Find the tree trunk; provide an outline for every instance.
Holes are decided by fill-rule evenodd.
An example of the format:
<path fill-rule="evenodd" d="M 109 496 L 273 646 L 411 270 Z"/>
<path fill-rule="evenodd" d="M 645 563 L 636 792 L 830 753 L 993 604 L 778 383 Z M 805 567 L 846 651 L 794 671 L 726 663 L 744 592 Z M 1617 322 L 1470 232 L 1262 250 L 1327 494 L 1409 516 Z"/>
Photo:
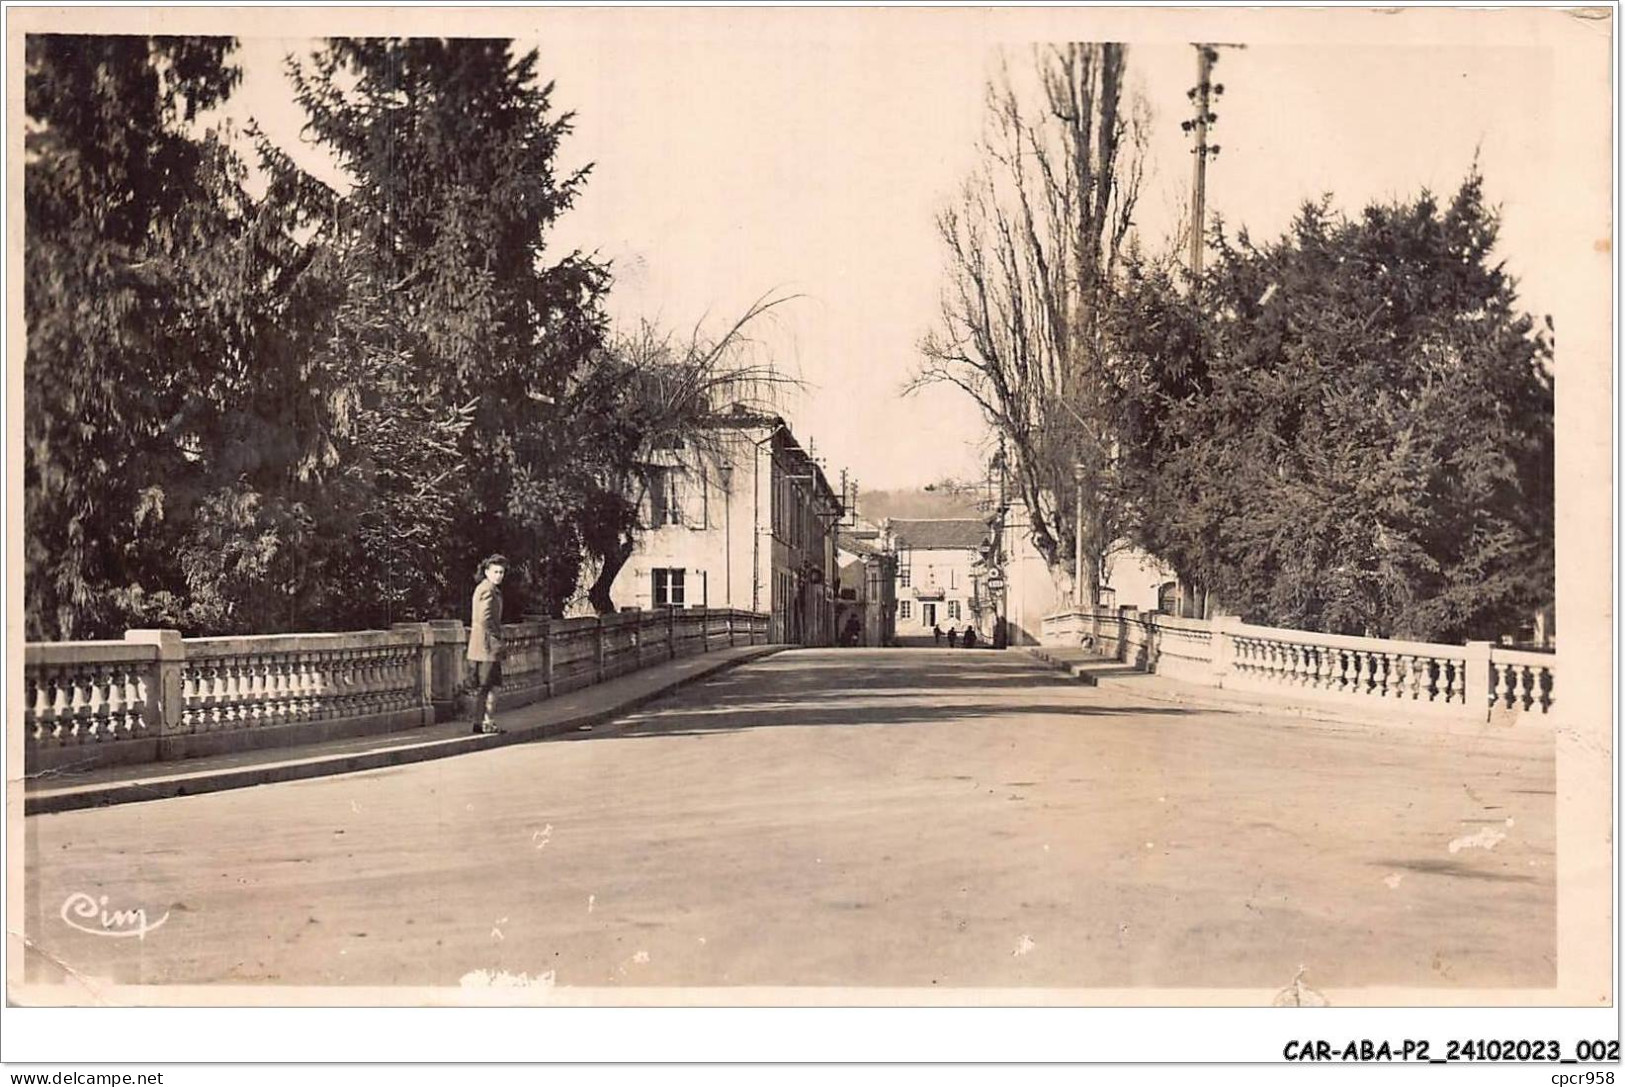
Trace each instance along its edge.
<path fill-rule="evenodd" d="M 615 580 L 635 549 L 635 541 L 631 533 L 623 533 L 617 538 L 616 545 L 601 556 L 602 566 L 588 594 L 588 601 L 598 615 L 615 614 L 618 610 L 610 595 L 610 590 Z"/>

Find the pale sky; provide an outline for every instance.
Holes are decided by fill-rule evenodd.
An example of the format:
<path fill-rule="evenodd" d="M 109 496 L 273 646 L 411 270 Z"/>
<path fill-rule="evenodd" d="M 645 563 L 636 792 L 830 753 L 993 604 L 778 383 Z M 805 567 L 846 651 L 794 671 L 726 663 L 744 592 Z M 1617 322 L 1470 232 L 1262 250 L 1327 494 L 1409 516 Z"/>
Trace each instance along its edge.
<path fill-rule="evenodd" d="M 499 25 L 457 23 L 455 33 L 505 32 L 541 49 L 539 72 L 556 83 L 554 105 L 578 115 L 560 156 L 564 165 L 596 164 L 577 206 L 559 222 L 552 239 L 560 255 L 577 246 L 614 262 L 610 315 L 626 325 L 648 316 L 670 326 L 721 325 L 765 292 L 800 295 L 757 331 L 764 349 L 808 384 L 784 409 L 802 443 L 813 442 L 833 478 L 845 467 L 867 487 L 898 487 L 981 474 L 985 431 L 973 407 L 954 389 L 900 396 L 937 309 L 943 266 L 932 219 L 973 164 L 983 86 L 1001 45 L 1022 65 L 1030 40 L 1126 38 L 1132 75 L 1153 108 L 1150 165 L 1137 219 L 1145 241 L 1158 246 L 1173 227 L 1190 191 L 1191 145 L 1179 128 L 1196 73 L 1191 39 L 1248 42 L 1248 49 L 1225 49 L 1214 77 L 1226 87 L 1213 137 L 1224 149 L 1208 170 L 1208 209 L 1260 239 L 1277 237 L 1303 201 L 1331 191 L 1336 207 L 1355 213 L 1371 199 L 1412 196 L 1425 186 L 1448 198 L 1478 156 L 1489 198 L 1503 207 L 1502 252 L 1531 312 L 1555 311 L 1573 259 L 1551 240 L 1574 229 L 1575 185 L 1575 138 L 1563 139 L 1554 79 L 1579 56 L 1598 69 L 1606 96 L 1607 28 L 1552 12 L 1462 13 L 1423 24 L 1361 12 L 1205 12 L 830 11 L 622 10 L 502 13 Z M 297 154 L 298 125 L 278 58 L 309 46 L 305 38 L 244 38 L 238 110 L 253 113 L 274 137 Z M 1594 147 L 1606 175 L 1611 128 L 1604 108 Z"/>

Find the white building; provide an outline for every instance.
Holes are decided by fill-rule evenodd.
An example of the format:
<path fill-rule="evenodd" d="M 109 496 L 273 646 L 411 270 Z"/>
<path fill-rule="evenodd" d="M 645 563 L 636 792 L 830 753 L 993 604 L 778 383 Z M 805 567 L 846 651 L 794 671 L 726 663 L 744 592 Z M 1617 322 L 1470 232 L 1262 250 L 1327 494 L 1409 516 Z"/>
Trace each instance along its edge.
<path fill-rule="evenodd" d="M 979 519 L 948 519 L 916 520 L 890 519 L 883 525 L 890 548 L 897 556 L 896 592 L 897 605 L 895 630 L 898 640 L 904 644 L 933 639 L 933 627 L 943 632 L 963 630 L 973 622 L 973 570 L 980 558 L 980 548 L 987 535 L 987 524 Z"/>
<path fill-rule="evenodd" d="M 771 640 L 809 645 L 833 645 L 835 634 L 835 600 L 838 587 L 837 538 L 842 506 L 817 463 L 801 447 L 782 418 L 741 415 L 719 419 L 709 448 L 657 453 L 645 467 L 647 486 L 635 550 L 612 584 L 611 597 L 619 607 L 655 608 L 664 606 L 727 608 L 771 613 Z"/>

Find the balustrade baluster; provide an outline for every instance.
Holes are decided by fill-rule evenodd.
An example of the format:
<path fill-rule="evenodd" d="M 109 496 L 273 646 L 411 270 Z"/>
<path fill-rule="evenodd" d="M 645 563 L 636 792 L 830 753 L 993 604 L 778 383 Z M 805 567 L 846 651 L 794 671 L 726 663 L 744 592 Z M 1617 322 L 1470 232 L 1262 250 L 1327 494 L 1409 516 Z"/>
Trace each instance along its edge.
<path fill-rule="evenodd" d="M 222 659 L 216 658 L 208 662 L 206 671 L 209 687 L 209 705 L 208 726 L 210 731 L 221 731 L 228 723 L 229 676 Z"/>
<path fill-rule="evenodd" d="M 255 658 L 248 656 L 233 657 L 232 664 L 234 684 L 234 700 L 237 712 L 236 723 L 237 728 L 248 728 L 262 723 L 258 716 L 260 710 L 257 686 L 258 679 Z"/>
<path fill-rule="evenodd" d="M 1362 695 L 1367 692 L 1366 654 L 1362 651 L 1356 650 L 1351 652 L 1354 662 L 1353 693 Z"/>
<path fill-rule="evenodd" d="M 308 651 L 297 654 L 294 679 L 294 696 L 295 718 L 301 721 L 313 719 L 316 711 L 317 679 L 315 672 L 314 655 Z"/>
<path fill-rule="evenodd" d="M 1464 662 L 1451 659 L 1448 663 L 1448 674 L 1444 691 L 1444 702 L 1448 704 L 1465 703 L 1465 685 Z M 1446 667 L 1442 661 L 1441 668 Z"/>
<path fill-rule="evenodd" d="M 372 648 L 367 651 L 370 694 L 363 712 L 370 715 L 381 711 L 386 706 L 388 682 L 384 662 L 385 649 Z"/>
<path fill-rule="evenodd" d="M 42 718 L 48 725 L 49 737 L 53 743 L 63 744 L 68 737 L 66 717 L 70 699 L 67 693 L 61 670 L 57 668 L 49 668 L 43 671 L 44 682 L 47 686 L 46 705 Z"/>
<path fill-rule="evenodd" d="M 199 730 L 199 687 L 197 666 L 184 666 L 182 670 L 181 689 L 182 700 L 181 721 L 183 730 L 190 733 Z"/>
<path fill-rule="evenodd" d="M 208 704 L 210 695 L 209 679 L 205 662 L 185 668 L 183 681 L 190 692 L 187 699 L 190 709 L 184 714 L 192 732 L 199 733 L 207 731 L 209 723 L 210 709 Z"/>
<path fill-rule="evenodd" d="M 56 744 L 65 744 L 70 738 L 68 718 L 68 709 L 71 703 L 64 675 L 60 668 L 51 668 L 46 673 L 49 690 L 47 718 L 49 722 L 50 739 Z"/>
<path fill-rule="evenodd" d="M 31 673 L 25 671 L 25 739 L 27 743 L 39 744 L 45 741 L 44 716 L 49 711 L 44 696 L 44 685 L 41 671 L 36 670 Z"/>
<path fill-rule="evenodd" d="M 149 686 L 147 666 L 141 666 L 133 671 L 130 678 L 134 693 L 132 701 L 133 730 L 144 736 L 154 735 L 148 728 L 148 714 L 149 700 L 153 695 Z M 176 722 L 181 730 L 185 732 L 184 713 L 181 722 Z"/>
<path fill-rule="evenodd" d="M 331 678 L 330 655 L 325 651 L 313 651 L 309 662 L 310 716 L 311 720 L 322 720 L 331 716 L 332 683 Z"/>
<path fill-rule="evenodd" d="M 256 653 L 235 659 L 237 676 L 238 728 L 260 727 L 266 724 L 266 689 L 263 668 L 264 658 Z"/>
<path fill-rule="evenodd" d="M 1521 665 L 1513 665 L 1513 703 L 1515 708 L 1526 712 L 1533 706 L 1533 679 L 1527 666 Z"/>
<path fill-rule="evenodd" d="M 364 647 L 352 652 L 350 672 L 353 683 L 349 715 L 360 716 L 369 712 L 374 688 L 372 673 L 372 659 L 370 651 Z"/>
<path fill-rule="evenodd" d="M 277 724 L 290 723 L 298 721 L 297 655 L 280 653 L 272 657 L 271 664 L 272 710 Z"/>
<path fill-rule="evenodd" d="M 1394 669 L 1391 686 L 1391 695 L 1397 700 L 1406 700 L 1411 673 L 1414 668 L 1414 657 L 1409 655 L 1401 654 L 1394 657 Z"/>
<path fill-rule="evenodd" d="M 288 669 L 289 658 L 280 651 L 267 655 L 263 662 L 265 693 L 265 712 L 267 723 L 279 725 L 288 723 L 291 719 L 291 704 L 290 677 Z"/>
<path fill-rule="evenodd" d="M 1492 661 L 1491 666 L 1493 682 L 1489 697 L 1490 705 L 1496 708 L 1510 705 L 1510 687 L 1509 682 L 1511 669 L 1510 665 L 1499 662 Z"/>
<path fill-rule="evenodd" d="M 378 703 L 379 684 L 377 650 L 365 647 L 358 654 L 358 666 L 359 696 L 356 715 L 368 715 L 375 711 Z"/>
<path fill-rule="evenodd" d="M 222 729 L 230 730 L 235 727 L 237 711 L 236 680 L 235 668 L 231 659 L 227 657 L 220 657 L 214 662 L 216 671 L 216 690 L 219 712 L 219 724 Z"/>
<path fill-rule="evenodd" d="M 349 650 L 337 650 L 330 656 L 331 682 L 333 692 L 332 705 L 332 716 L 341 718 L 349 716 L 353 697 L 354 680 L 352 674 L 353 652 Z"/>
<path fill-rule="evenodd" d="M 405 708 L 409 701 L 407 687 L 409 680 L 409 673 L 407 665 L 407 650 L 400 647 L 389 650 L 390 676 L 388 710 L 395 711 Z M 528 666 L 529 660 L 528 644 L 521 648 L 521 664 Z M 523 681 L 528 681 L 528 668 L 518 676 Z"/>
<path fill-rule="evenodd" d="M 253 724 L 258 728 L 278 724 L 278 699 L 275 687 L 276 679 L 277 659 L 275 655 L 262 653 L 253 656 L 247 661 L 248 673 L 252 681 Z"/>
<path fill-rule="evenodd" d="M 94 664 L 85 667 L 80 681 L 84 691 L 84 709 L 81 715 L 81 726 L 85 733 L 86 740 L 93 743 L 103 742 L 108 738 L 106 726 L 107 704 L 104 681 L 105 674 L 101 666 Z"/>
<path fill-rule="evenodd" d="M 126 710 L 124 676 L 124 666 L 115 663 L 108 666 L 106 674 L 107 690 L 105 727 L 108 739 L 122 739 L 130 735 L 126 725 Z"/>
<path fill-rule="evenodd" d="M 303 694 L 301 688 L 302 678 L 301 672 L 303 653 L 292 653 L 279 659 L 279 680 L 280 695 L 279 718 L 290 723 L 303 720 Z"/>
<path fill-rule="evenodd" d="M 233 730 L 247 727 L 250 696 L 246 659 L 234 656 L 221 659 L 221 665 L 225 681 L 225 693 L 224 712 L 228 727 Z"/>
<path fill-rule="evenodd" d="M 68 709 L 69 717 L 69 734 L 75 744 L 86 743 L 91 737 L 91 727 L 89 717 L 89 697 L 83 672 L 76 670 L 67 674 L 71 695 Z"/>

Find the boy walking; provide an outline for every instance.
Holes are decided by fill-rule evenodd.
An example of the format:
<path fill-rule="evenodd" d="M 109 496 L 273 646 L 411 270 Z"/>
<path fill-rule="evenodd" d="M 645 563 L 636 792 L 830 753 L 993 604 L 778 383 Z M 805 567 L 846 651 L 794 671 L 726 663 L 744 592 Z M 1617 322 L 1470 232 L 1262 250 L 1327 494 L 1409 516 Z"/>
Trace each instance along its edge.
<path fill-rule="evenodd" d="M 467 657 L 473 666 L 473 680 L 475 691 L 473 710 L 473 733 L 493 734 L 500 732 L 493 717 L 496 692 L 502 681 L 502 600 L 500 589 L 508 563 L 504 556 L 495 554 L 484 559 L 480 565 L 479 580 L 472 597 L 472 622 L 468 645 Z"/>

